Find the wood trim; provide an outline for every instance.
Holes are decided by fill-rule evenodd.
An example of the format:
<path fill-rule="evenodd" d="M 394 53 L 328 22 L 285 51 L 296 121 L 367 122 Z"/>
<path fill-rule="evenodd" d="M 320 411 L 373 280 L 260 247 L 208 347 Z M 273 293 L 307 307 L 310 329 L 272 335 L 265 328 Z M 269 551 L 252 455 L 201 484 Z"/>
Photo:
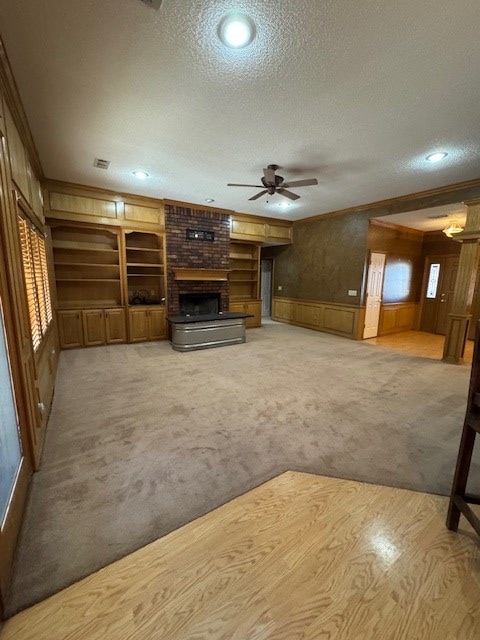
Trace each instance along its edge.
<path fill-rule="evenodd" d="M 422 191 L 374 202 L 325 213 L 295 221 L 294 226 L 345 215 L 362 213 L 368 213 L 370 217 L 387 215 L 459 202 L 470 202 L 478 199 L 480 195 L 480 177 L 471 180 Z"/>
<path fill-rule="evenodd" d="M 37 176 L 41 181 L 44 176 L 43 171 L 39 157 L 23 106 L 17 86 L 2 38 L 0 36 L 0 87 L 19 133 L 27 151 L 31 162 Z"/>
<path fill-rule="evenodd" d="M 177 207 L 186 208 L 193 210 L 198 210 L 205 211 L 222 214 L 230 215 L 235 214 L 233 210 L 226 209 L 199 204 L 169 199 L 164 199 L 163 201 L 165 205 Z"/>
<path fill-rule="evenodd" d="M 175 280 L 190 281 L 228 281 L 231 269 L 205 269 L 183 268 L 171 268 L 174 274 Z"/>

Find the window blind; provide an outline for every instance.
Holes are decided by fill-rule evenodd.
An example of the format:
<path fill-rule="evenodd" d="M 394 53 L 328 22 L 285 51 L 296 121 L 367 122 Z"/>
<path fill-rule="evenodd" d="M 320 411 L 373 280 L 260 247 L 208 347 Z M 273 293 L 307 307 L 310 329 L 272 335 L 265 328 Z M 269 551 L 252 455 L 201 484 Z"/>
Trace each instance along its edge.
<path fill-rule="evenodd" d="M 44 239 L 33 226 L 28 223 L 23 217 L 18 216 L 18 223 L 25 285 L 32 342 L 34 350 L 38 349 L 52 319 L 52 312 L 48 276 L 48 272 Z"/>

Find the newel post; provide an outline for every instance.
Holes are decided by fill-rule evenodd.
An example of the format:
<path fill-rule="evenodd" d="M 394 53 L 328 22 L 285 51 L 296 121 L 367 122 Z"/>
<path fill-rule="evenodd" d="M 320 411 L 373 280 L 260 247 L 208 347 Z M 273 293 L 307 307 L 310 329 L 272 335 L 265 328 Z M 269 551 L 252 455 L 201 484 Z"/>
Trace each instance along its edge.
<path fill-rule="evenodd" d="M 459 364 L 463 362 L 464 351 L 471 317 L 471 310 L 480 254 L 479 250 L 480 230 L 480 200 L 465 202 L 467 209 L 466 223 L 464 231 L 455 236 L 455 240 L 462 242 L 451 311 L 449 315 L 442 359 L 448 363 Z"/>

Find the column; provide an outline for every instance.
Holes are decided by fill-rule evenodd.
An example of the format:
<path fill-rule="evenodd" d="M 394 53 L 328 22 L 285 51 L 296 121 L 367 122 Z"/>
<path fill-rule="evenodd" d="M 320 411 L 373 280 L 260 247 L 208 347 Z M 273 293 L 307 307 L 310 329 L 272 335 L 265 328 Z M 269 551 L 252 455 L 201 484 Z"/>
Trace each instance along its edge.
<path fill-rule="evenodd" d="M 452 310 L 449 316 L 444 346 L 443 361 L 455 364 L 462 364 L 471 315 L 471 309 L 480 255 L 479 243 L 480 235 L 480 200 L 466 202 L 467 216 L 464 231 L 456 235 L 454 239 L 462 242 L 458 268 L 452 305 Z"/>

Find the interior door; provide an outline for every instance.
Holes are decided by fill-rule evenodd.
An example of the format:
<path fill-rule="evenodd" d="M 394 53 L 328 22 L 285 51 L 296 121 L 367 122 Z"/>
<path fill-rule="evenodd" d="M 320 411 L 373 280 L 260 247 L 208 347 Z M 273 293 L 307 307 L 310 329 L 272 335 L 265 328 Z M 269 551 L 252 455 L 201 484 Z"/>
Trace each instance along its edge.
<path fill-rule="evenodd" d="M 438 307 L 437 319 L 435 329 L 436 334 L 446 335 L 448 323 L 448 318 L 452 308 L 453 298 L 454 291 L 459 262 L 459 256 L 448 256 L 445 260 L 443 274 L 440 285 L 440 293 Z"/>
<path fill-rule="evenodd" d="M 271 304 L 272 286 L 272 282 L 273 260 L 269 259 L 261 259 L 261 287 L 262 309 L 262 317 L 270 318 L 271 314 Z"/>
<path fill-rule="evenodd" d="M 459 255 L 445 256 L 429 256 L 426 260 L 426 284 L 424 289 L 421 321 L 420 328 L 423 331 L 445 335 L 447 330 L 448 317 L 452 307 L 456 277 L 458 269 Z"/>
<path fill-rule="evenodd" d="M 365 324 L 363 339 L 370 338 L 377 336 L 380 315 L 383 279 L 386 255 L 383 253 L 378 253 L 372 252 L 370 258 L 370 263 L 368 272 L 366 305 Z"/>

